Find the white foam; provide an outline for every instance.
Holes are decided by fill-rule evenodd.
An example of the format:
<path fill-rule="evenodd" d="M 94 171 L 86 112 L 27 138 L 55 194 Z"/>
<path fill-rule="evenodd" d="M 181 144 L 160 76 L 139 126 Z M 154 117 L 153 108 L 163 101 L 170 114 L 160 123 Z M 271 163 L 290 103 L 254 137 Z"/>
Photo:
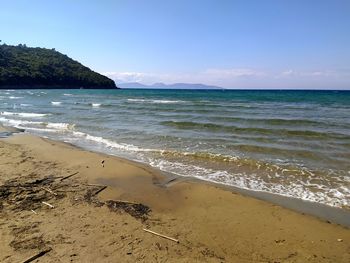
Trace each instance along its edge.
<path fill-rule="evenodd" d="M 43 122 L 33 121 L 23 120 L 9 119 L 4 117 L 0 117 L 0 122 L 3 122 L 15 127 L 39 131 L 43 132 L 48 131 L 52 132 L 53 131 L 66 131 L 73 130 L 75 126 L 75 124 L 63 123 L 55 123 L 47 122 L 49 123 Z"/>
<path fill-rule="evenodd" d="M 68 130 L 73 129 L 75 125 L 74 124 L 64 123 L 47 123 L 46 127 L 49 128 L 51 128 L 61 130 Z"/>
<path fill-rule="evenodd" d="M 57 105 L 61 105 L 62 103 L 63 102 L 52 101 L 51 104 L 57 106 Z"/>
<path fill-rule="evenodd" d="M 126 99 L 130 102 L 140 102 L 144 103 L 159 104 L 170 104 L 183 103 L 186 101 L 176 100 L 162 100 L 152 99 L 154 100 L 146 99 Z"/>
<path fill-rule="evenodd" d="M 149 100 L 139 99 L 127 99 L 127 101 L 134 102 L 145 102 Z"/>
<path fill-rule="evenodd" d="M 3 122 L 5 122 L 15 127 L 19 127 L 24 128 L 21 126 L 26 125 L 44 125 L 44 123 L 43 122 L 39 122 L 23 120 L 18 120 L 3 118 L 5 117 L 0 117 L 0 121 Z"/>
<path fill-rule="evenodd" d="M 67 96 L 73 96 L 73 94 L 65 93 L 62 95 Z"/>
<path fill-rule="evenodd" d="M 57 133 L 60 131 L 56 129 L 41 128 L 27 127 L 20 127 L 26 130 L 35 131 L 42 132 Z"/>
<path fill-rule="evenodd" d="M 1 112 L 0 114 L 4 116 L 17 116 L 25 118 L 39 118 L 44 117 L 50 114 L 33 113 L 29 113 L 13 112 Z"/>
<path fill-rule="evenodd" d="M 20 104 L 20 106 L 27 107 L 32 106 L 32 104 L 26 104 L 22 103 L 24 104 Z"/>
<path fill-rule="evenodd" d="M 80 137 L 84 137 L 86 139 L 97 143 L 102 144 L 108 148 L 114 148 L 127 151 L 140 152 L 148 152 L 157 151 L 159 150 L 151 149 L 147 149 L 141 148 L 137 146 L 131 144 L 119 143 L 106 139 L 102 137 L 90 135 L 82 132 L 77 131 L 73 131 L 73 134 Z"/>
<path fill-rule="evenodd" d="M 94 136 L 87 134 L 86 135 L 86 139 L 89 140 L 104 144 L 105 146 L 130 151 L 140 151 L 140 148 L 136 146 L 127 144 L 120 144 L 116 142 L 106 139 L 102 137 Z"/>
<path fill-rule="evenodd" d="M 88 134 L 81 132 L 77 131 L 73 131 L 73 134 L 76 136 L 80 137 L 84 137 Z"/>
<path fill-rule="evenodd" d="M 97 103 L 92 103 L 92 107 L 100 107 L 102 105 Z"/>
<path fill-rule="evenodd" d="M 24 97 L 11 96 L 10 95 L 9 99 L 20 99 Z"/>

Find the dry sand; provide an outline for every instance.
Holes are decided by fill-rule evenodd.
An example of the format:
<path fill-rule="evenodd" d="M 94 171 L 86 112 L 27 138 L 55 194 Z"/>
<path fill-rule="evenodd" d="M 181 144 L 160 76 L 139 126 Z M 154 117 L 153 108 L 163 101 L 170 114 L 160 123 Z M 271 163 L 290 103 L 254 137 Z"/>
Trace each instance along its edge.
<path fill-rule="evenodd" d="M 21 262 L 43 250 L 51 250 L 34 262 L 250 262 L 350 262 L 350 230 L 344 227 L 326 222 L 311 216 L 300 214 L 279 206 L 235 193 L 213 185 L 189 181 L 176 181 L 169 183 L 170 178 L 146 166 L 118 158 L 81 150 L 70 145 L 27 135 L 15 135 L 0 141 L 0 262 Z M 144 232 L 143 227 L 179 239 L 178 243 Z M 97 193 L 102 187 L 87 184 L 96 184 L 107 185 L 105 189 Z M 52 204 L 54 208 L 47 207 L 42 201 Z M 61 178 L 79 172 L 62 181 Z M 135 203 L 124 203 L 116 200 L 130 201 Z M 104 167 L 100 162 L 104 159 Z"/>

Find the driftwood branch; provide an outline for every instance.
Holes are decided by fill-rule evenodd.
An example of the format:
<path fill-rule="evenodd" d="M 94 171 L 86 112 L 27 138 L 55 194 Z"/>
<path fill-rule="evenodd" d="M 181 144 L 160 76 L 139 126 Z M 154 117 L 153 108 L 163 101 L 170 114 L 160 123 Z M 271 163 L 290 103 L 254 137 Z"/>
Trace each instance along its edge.
<path fill-rule="evenodd" d="M 96 195 L 101 192 L 108 187 L 106 186 L 102 186 L 101 188 L 94 193 L 94 195 Z"/>
<path fill-rule="evenodd" d="M 157 236 L 173 241 L 177 243 L 179 243 L 179 240 L 168 236 L 157 233 L 148 229 L 142 229 L 145 231 Z"/>
<path fill-rule="evenodd" d="M 44 255 L 52 250 L 50 247 L 49 249 L 48 249 L 41 251 L 35 255 L 31 257 L 24 261 L 23 262 L 23 263 L 27 263 L 31 262 Z"/>
<path fill-rule="evenodd" d="M 54 208 L 54 206 L 48 203 L 43 201 L 42 203 L 50 207 L 50 208 Z"/>
<path fill-rule="evenodd" d="M 79 173 L 80 172 L 76 172 L 74 173 L 69 175 L 62 178 L 61 179 L 60 181 L 62 181 L 71 177 Z"/>
<path fill-rule="evenodd" d="M 37 212 L 32 209 L 31 208 L 31 212 L 34 212 L 32 213 L 37 214 Z"/>

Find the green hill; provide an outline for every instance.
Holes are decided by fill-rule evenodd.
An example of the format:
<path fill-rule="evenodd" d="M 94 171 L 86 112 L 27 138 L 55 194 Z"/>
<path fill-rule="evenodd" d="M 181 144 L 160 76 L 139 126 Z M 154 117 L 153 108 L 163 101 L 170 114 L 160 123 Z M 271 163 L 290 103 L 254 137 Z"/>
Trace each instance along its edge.
<path fill-rule="evenodd" d="M 114 81 L 104 76 L 93 71 L 65 55 L 52 49 L 38 48 L 31 48 L 24 45 L 12 46 L 4 44 L 0 46 L 0 88 L 48 88 L 80 88 L 93 89 L 91 88 L 106 89 L 117 88 Z"/>

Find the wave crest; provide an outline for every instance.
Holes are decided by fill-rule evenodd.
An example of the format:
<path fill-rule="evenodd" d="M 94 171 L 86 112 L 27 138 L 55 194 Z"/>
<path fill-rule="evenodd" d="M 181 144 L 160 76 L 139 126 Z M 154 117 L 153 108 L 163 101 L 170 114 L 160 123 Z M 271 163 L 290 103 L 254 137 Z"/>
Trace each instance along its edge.
<path fill-rule="evenodd" d="M 178 100 L 168 100 L 152 99 L 127 99 L 127 101 L 132 102 L 150 103 L 153 104 L 172 104 L 183 103 L 186 101 Z"/>
<path fill-rule="evenodd" d="M 51 114 L 41 113 L 30 113 L 14 112 L 1 112 L 0 114 L 4 116 L 17 116 L 27 118 L 39 118 L 44 117 L 49 115 Z"/>

